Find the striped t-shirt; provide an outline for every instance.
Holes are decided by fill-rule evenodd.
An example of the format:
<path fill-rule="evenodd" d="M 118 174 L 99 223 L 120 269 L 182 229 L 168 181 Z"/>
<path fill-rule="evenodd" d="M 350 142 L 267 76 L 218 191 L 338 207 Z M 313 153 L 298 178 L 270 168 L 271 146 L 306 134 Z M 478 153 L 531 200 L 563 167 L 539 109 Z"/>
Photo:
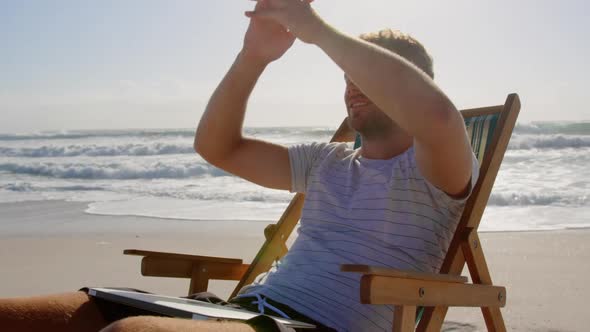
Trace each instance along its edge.
<path fill-rule="evenodd" d="M 255 284 L 243 289 L 242 294 L 261 294 L 289 306 L 300 313 L 339 331 L 392 331 L 393 306 L 360 304 L 360 274 L 340 272 L 340 264 L 360 264 L 428 272 L 438 272 L 443 260 L 464 207 L 465 199 L 454 199 L 425 180 L 418 170 L 413 147 L 389 160 L 373 160 L 362 157 L 359 150 L 352 150 L 344 143 L 295 145 L 289 149 L 292 177 L 292 191 L 306 194 L 297 238 L 287 255 L 269 272 Z M 479 169 L 475 156 L 473 156 L 472 185 L 476 182 Z"/>

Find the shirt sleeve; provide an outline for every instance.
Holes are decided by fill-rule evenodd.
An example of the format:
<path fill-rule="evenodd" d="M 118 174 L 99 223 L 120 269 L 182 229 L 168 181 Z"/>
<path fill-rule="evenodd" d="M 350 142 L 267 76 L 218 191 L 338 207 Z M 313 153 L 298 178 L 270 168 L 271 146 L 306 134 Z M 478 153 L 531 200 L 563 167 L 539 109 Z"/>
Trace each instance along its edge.
<path fill-rule="evenodd" d="M 312 169 L 322 154 L 322 151 L 329 145 L 326 143 L 313 143 L 309 144 L 301 144 L 292 146 L 288 148 L 291 170 L 291 192 L 305 193 L 307 189 L 307 183 Z"/>

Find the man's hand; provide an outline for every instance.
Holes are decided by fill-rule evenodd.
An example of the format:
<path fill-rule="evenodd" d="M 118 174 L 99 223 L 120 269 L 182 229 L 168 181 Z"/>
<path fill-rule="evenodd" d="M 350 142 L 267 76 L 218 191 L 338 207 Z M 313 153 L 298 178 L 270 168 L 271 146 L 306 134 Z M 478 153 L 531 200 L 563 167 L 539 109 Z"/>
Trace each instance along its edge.
<path fill-rule="evenodd" d="M 258 3 L 254 11 L 246 12 L 246 16 L 267 22 L 271 22 L 275 24 L 279 24 L 290 33 L 302 41 L 308 43 L 314 43 L 320 32 L 326 25 L 313 9 L 310 4 L 314 0 L 254 0 Z"/>
<path fill-rule="evenodd" d="M 250 24 L 247 31 L 244 39 L 244 43 L 241 55 L 249 60 L 253 60 L 265 65 L 279 58 L 291 47 L 294 42 L 295 38 L 284 26 L 279 23 L 274 21 L 245 14 L 251 18 Z M 269 0 L 259 0 L 255 7 L 255 12 L 262 11 L 272 7 Z"/>

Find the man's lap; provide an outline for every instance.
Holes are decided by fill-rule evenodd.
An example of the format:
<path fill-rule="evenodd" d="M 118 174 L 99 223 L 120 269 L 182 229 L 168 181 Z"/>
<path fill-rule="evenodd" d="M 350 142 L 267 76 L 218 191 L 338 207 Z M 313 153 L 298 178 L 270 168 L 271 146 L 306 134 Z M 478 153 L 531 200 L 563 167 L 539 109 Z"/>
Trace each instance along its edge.
<path fill-rule="evenodd" d="M 262 316 L 245 323 L 224 321 L 197 321 L 185 319 L 162 317 L 156 317 L 154 313 L 110 302 L 90 296 L 85 288 L 75 292 L 29 297 L 0 299 L 0 330 L 5 330 L 13 332 L 27 331 L 62 332 L 74 331 L 78 332 L 89 331 L 116 331 L 257 331 L 286 331 L 270 317 Z"/>
<path fill-rule="evenodd" d="M 57 294 L 36 296 L 20 298 L 10 298 L 0 299 L 0 330 L 5 331 L 58 331 L 62 332 L 73 331 L 97 331 L 104 327 L 108 324 L 96 306 L 92 298 L 82 292 L 70 292 Z"/>
<path fill-rule="evenodd" d="M 184 319 L 170 318 L 161 316 L 159 317 L 168 319 L 156 319 L 159 315 L 153 312 L 102 299 L 89 296 L 107 322 L 112 323 L 122 320 L 131 321 L 133 325 L 156 321 L 160 324 L 166 324 L 178 321 L 185 321 L 177 324 L 189 327 L 196 328 L 195 321 Z M 251 305 L 249 300 L 242 298 L 235 301 L 229 302 L 224 301 L 212 293 L 206 292 L 191 295 L 188 298 L 220 305 L 243 309 L 254 312 L 258 312 L 255 305 Z M 295 331 L 286 327 L 268 316 L 261 315 L 243 322 L 244 324 L 236 323 L 239 325 L 244 325 L 252 328 L 256 331 L 272 332 L 287 331 Z M 318 325 L 319 329 L 306 331 L 330 331 L 330 329 L 322 326 L 318 323 L 307 318 L 288 307 L 268 299 L 266 300 L 279 307 L 289 315 L 291 319 L 298 320 Z M 227 325 L 228 321 L 204 321 L 208 324 L 224 323 L 224 328 L 228 328 L 228 331 L 233 331 L 234 327 Z M 140 290 L 125 288 L 117 288 L 117 289 L 130 291 L 145 292 Z M 84 288 L 81 291 L 88 293 L 88 288 Z M 133 317 L 139 317 L 136 319 L 128 320 Z M 132 327 L 127 329 L 133 331 Z M 204 325 L 200 323 L 196 325 Z M 218 328 L 222 326 L 216 325 Z M 140 319 L 145 318 L 145 320 Z"/>
<path fill-rule="evenodd" d="M 184 319 L 166 317 L 144 316 L 130 317 L 114 322 L 100 332 L 143 332 L 148 331 L 169 332 L 194 332 L 192 331 L 206 332 L 211 331 L 244 332 L 267 331 L 265 330 L 259 330 L 249 325 L 237 322 L 223 321 L 199 321 Z"/>

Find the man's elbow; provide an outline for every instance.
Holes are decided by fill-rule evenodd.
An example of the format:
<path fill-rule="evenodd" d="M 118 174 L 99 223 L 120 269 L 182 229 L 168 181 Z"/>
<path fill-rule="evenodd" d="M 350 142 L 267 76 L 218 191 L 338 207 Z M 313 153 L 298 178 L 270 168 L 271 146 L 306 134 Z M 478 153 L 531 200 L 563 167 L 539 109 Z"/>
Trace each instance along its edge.
<path fill-rule="evenodd" d="M 194 151 L 201 156 L 204 160 L 213 165 L 224 170 L 227 166 L 227 162 L 231 160 L 231 156 L 235 154 L 239 146 L 239 143 L 232 144 L 230 143 L 226 144 L 222 144 L 222 142 L 217 142 L 209 140 L 203 138 L 196 134 L 193 145 Z"/>
<path fill-rule="evenodd" d="M 215 147 L 210 144 L 206 144 L 206 140 L 199 139 L 196 135 L 193 145 L 194 151 L 199 155 L 206 161 L 216 166 L 222 158 L 221 157 L 219 151 L 215 152 Z"/>
<path fill-rule="evenodd" d="M 442 105 L 433 111 L 434 115 L 433 116 L 436 127 L 441 130 L 447 130 L 455 126 L 459 120 L 462 120 L 461 115 L 454 106 L 450 105 Z"/>
<path fill-rule="evenodd" d="M 434 146 L 438 146 L 444 142 L 456 142 L 458 135 L 465 135 L 465 127 L 462 115 L 452 104 L 444 105 L 439 104 L 438 107 L 430 107 L 426 116 L 429 120 L 423 122 L 422 128 L 422 143 Z"/>
<path fill-rule="evenodd" d="M 199 130 L 197 130 L 193 143 L 193 147 L 194 151 L 204 159 L 210 163 L 220 157 L 218 157 L 215 152 L 216 148 L 214 144 L 210 144 L 211 140 L 207 140 Z"/>
<path fill-rule="evenodd" d="M 198 128 L 195 134 L 194 140 L 193 143 L 193 148 L 196 153 L 200 155 L 204 158 L 207 151 L 206 149 L 205 142 L 207 140 L 203 139 L 203 138 L 199 128 Z"/>
<path fill-rule="evenodd" d="M 203 145 L 198 137 L 198 134 L 196 134 L 193 143 L 193 148 L 196 153 L 202 156 L 203 156 L 204 152 L 204 148 Z"/>

